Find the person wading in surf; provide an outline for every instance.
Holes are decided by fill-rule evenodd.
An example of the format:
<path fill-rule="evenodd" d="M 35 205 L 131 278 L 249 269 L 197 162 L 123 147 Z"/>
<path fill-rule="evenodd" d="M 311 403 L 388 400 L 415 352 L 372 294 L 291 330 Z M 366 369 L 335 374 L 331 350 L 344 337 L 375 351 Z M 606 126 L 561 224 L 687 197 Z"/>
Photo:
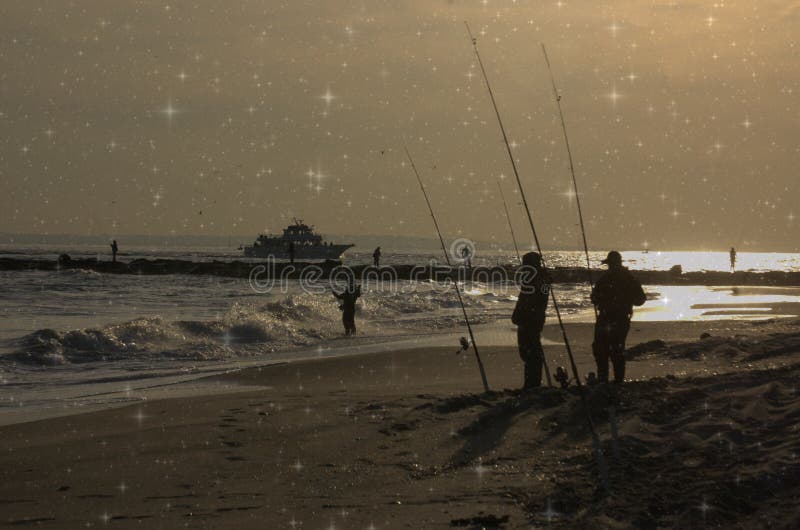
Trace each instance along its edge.
<path fill-rule="evenodd" d="M 340 308 L 343 314 L 342 319 L 346 336 L 356 335 L 356 327 L 354 318 L 355 314 L 355 307 L 357 299 L 361 296 L 361 291 L 360 286 L 356 286 L 353 279 L 350 277 L 346 289 L 340 293 L 332 290 L 333 294 L 337 300 L 341 302 Z"/>
<path fill-rule="evenodd" d="M 541 335 L 545 321 L 550 286 L 547 280 L 546 273 L 542 266 L 540 253 L 535 252 L 528 252 L 522 258 L 522 266 L 520 270 L 520 291 L 516 305 L 512 315 L 512 321 L 517 327 L 517 333 L 519 354 L 524 364 L 524 381 L 523 390 L 541 386 L 542 370 L 544 355 L 541 339 Z"/>
<path fill-rule="evenodd" d="M 597 366 L 597 377 L 600 382 L 609 382 L 609 357 L 613 363 L 615 383 L 622 383 L 625 376 L 625 361 L 624 354 L 626 337 L 629 331 L 634 306 L 641 306 L 646 302 L 646 296 L 640 283 L 622 264 L 622 257 L 618 251 L 610 251 L 602 263 L 608 265 L 608 271 L 599 278 L 591 292 L 591 301 L 597 308 L 598 314 L 595 329 L 593 351 Z"/>

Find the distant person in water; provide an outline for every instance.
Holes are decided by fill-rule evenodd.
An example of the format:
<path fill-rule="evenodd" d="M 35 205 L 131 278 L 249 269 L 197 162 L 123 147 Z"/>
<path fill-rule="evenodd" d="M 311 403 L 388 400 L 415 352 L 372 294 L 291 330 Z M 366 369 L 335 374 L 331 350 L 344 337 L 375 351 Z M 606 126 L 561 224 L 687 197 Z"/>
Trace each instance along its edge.
<path fill-rule="evenodd" d="M 343 292 L 337 293 L 334 289 L 332 291 L 336 299 L 341 302 L 340 307 L 342 311 L 342 319 L 346 336 L 356 335 L 355 314 L 355 307 L 357 299 L 361 296 L 361 291 L 360 286 L 356 286 L 353 279 L 350 278 L 347 286 Z"/>
<path fill-rule="evenodd" d="M 470 247 L 466 245 L 461 249 L 461 255 L 463 263 L 466 268 L 470 269 L 472 268 L 471 257 L 472 253 Z"/>
<path fill-rule="evenodd" d="M 373 264 L 376 268 L 380 267 L 381 249 L 381 247 L 377 247 L 374 251 L 372 256 L 373 258 Z"/>
<path fill-rule="evenodd" d="M 736 261 L 737 253 L 734 247 L 731 247 L 729 254 L 730 258 L 730 268 L 731 272 L 734 272 L 735 270 Z"/>
<path fill-rule="evenodd" d="M 600 382 L 609 382 L 609 357 L 613 363 L 615 383 L 623 383 L 625 375 L 625 359 L 624 355 L 626 338 L 629 331 L 634 306 L 641 306 L 646 302 L 646 296 L 640 282 L 623 266 L 620 253 L 612 250 L 602 262 L 608 265 L 608 271 L 599 278 L 591 293 L 591 301 L 596 306 L 598 313 L 595 329 L 593 351 L 597 366 L 597 377 Z"/>
<path fill-rule="evenodd" d="M 295 245 L 293 241 L 289 241 L 288 244 L 288 252 L 290 263 L 294 263 L 295 257 Z"/>
<path fill-rule="evenodd" d="M 544 359 L 544 354 L 541 339 L 541 335 L 545 321 L 550 286 L 541 262 L 541 255 L 536 252 L 529 252 L 522 257 L 522 277 L 520 283 L 520 291 L 516 305 L 512 314 L 512 323 L 517 326 L 517 334 L 519 354 L 524 364 L 524 379 L 523 390 L 541 386 L 542 370 Z"/>
<path fill-rule="evenodd" d="M 112 263 L 116 263 L 116 258 L 118 251 L 118 245 L 116 240 L 112 240 L 112 243 L 110 244 L 112 252 Z"/>

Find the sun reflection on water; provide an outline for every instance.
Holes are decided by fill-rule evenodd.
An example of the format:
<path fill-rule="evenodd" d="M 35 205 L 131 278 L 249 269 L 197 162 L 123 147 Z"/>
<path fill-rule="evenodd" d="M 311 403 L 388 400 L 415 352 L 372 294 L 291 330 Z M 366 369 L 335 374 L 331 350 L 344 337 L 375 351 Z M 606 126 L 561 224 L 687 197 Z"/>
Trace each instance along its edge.
<path fill-rule="evenodd" d="M 800 287 L 714 287 L 692 286 L 644 286 L 649 298 L 645 305 L 635 310 L 634 321 L 709 320 L 731 319 L 738 320 L 759 320 L 793 316 L 800 313 Z"/>

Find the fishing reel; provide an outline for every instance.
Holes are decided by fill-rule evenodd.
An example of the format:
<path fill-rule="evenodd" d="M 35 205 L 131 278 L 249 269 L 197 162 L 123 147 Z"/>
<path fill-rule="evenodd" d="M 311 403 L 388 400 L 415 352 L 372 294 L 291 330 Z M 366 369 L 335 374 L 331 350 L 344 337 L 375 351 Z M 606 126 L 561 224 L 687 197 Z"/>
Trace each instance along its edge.
<path fill-rule="evenodd" d="M 569 384 L 569 377 L 565 368 L 560 366 L 556 370 L 555 376 L 555 380 L 559 383 L 562 389 L 568 388 Z"/>
<path fill-rule="evenodd" d="M 460 345 L 460 349 L 455 352 L 456 354 L 457 355 L 463 352 L 468 350 L 470 346 L 470 342 L 467 338 L 462 336 L 459 340 Z"/>

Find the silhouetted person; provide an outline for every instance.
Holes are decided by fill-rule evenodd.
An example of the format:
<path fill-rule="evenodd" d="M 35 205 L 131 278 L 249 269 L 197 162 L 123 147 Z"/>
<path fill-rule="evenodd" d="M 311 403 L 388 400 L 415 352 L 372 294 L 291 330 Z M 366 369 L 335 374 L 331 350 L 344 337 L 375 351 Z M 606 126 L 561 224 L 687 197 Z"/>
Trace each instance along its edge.
<path fill-rule="evenodd" d="M 734 247 L 731 247 L 729 254 L 730 256 L 730 268 L 731 272 L 734 272 L 735 270 L 736 261 L 737 253 Z"/>
<path fill-rule="evenodd" d="M 525 267 L 520 284 L 520 291 L 517 303 L 512 314 L 512 321 L 517 327 L 517 333 L 519 354 L 524 364 L 524 389 L 541 386 L 542 370 L 544 355 L 541 340 L 541 334 L 545 321 L 550 286 L 547 280 L 545 271 L 542 266 L 540 253 L 530 252 L 523 256 L 521 266 Z"/>
<path fill-rule="evenodd" d="M 290 263 L 294 263 L 295 257 L 295 245 L 293 241 L 289 241 L 288 244 L 288 252 Z"/>
<path fill-rule="evenodd" d="M 608 265 L 608 271 L 599 278 L 591 293 L 591 301 L 597 307 L 598 313 L 594 336 L 593 351 L 597 366 L 597 377 L 600 382 L 608 382 L 609 374 L 609 357 L 613 363 L 615 383 L 622 383 L 625 375 L 625 361 L 624 354 L 626 337 L 629 331 L 634 306 L 641 306 L 646 302 L 646 296 L 639 281 L 623 266 L 620 253 L 612 250 L 602 262 Z"/>
<path fill-rule="evenodd" d="M 463 261 L 466 268 L 472 268 L 471 257 L 471 250 L 468 246 L 464 246 L 461 250 L 461 256 Z"/>
<path fill-rule="evenodd" d="M 338 294 L 332 290 L 334 295 L 341 303 L 340 308 L 343 312 L 342 319 L 346 336 L 355 335 L 356 329 L 354 317 L 355 315 L 355 307 L 357 299 L 361 296 L 361 291 L 360 286 L 355 285 L 351 278 L 345 290 Z"/>
<path fill-rule="evenodd" d="M 118 245 L 116 240 L 113 240 L 110 246 L 111 246 L 112 254 L 112 263 L 116 263 L 116 258 L 118 251 Z"/>
<path fill-rule="evenodd" d="M 375 268 L 380 267 L 381 249 L 381 247 L 377 247 L 374 251 L 372 256 L 373 258 L 373 262 Z"/>

